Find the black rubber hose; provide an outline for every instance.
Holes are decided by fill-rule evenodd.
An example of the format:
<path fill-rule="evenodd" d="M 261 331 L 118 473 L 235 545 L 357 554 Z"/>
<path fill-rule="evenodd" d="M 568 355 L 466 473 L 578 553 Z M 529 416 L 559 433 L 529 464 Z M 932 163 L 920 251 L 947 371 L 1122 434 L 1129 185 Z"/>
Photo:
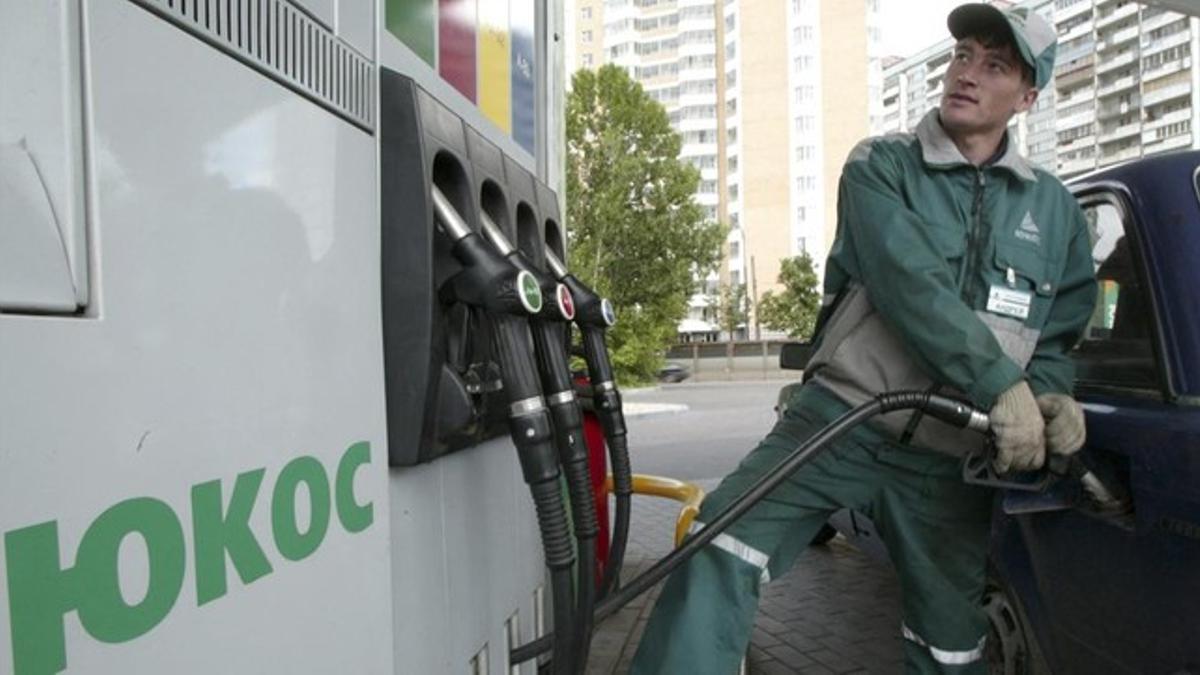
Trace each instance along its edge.
<path fill-rule="evenodd" d="M 878 414 L 916 407 L 949 424 L 986 433 L 989 425 L 987 416 L 964 403 L 927 392 L 896 392 L 882 394 L 840 416 L 790 453 L 781 463 L 761 477 L 744 493 L 720 512 L 707 524 L 676 549 L 630 583 L 599 604 L 593 620 L 598 623 L 661 580 L 707 544 L 829 444 L 868 419 Z M 549 635 L 513 651 L 513 663 L 527 660 L 551 648 L 553 636 Z"/>
<path fill-rule="evenodd" d="M 546 562 L 551 571 L 551 587 L 555 626 L 573 626 L 576 619 L 570 571 L 574 564 L 574 552 L 559 483 L 559 467 L 549 412 L 545 407 L 531 350 L 532 339 L 526 321 L 515 316 L 499 314 L 492 317 L 497 351 L 501 364 L 501 375 L 511 407 L 509 419 L 511 437 L 517 448 L 524 477 L 535 502 Z M 553 642 L 555 674 L 566 675 L 574 672 L 576 648 L 569 632 L 561 632 Z"/>
<path fill-rule="evenodd" d="M 906 392 L 883 393 L 846 412 L 793 451 L 776 467 L 759 478 L 746 492 L 731 503 L 677 549 L 665 557 L 614 595 L 599 603 L 594 620 L 598 623 L 662 579 L 727 528 L 830 443 L 873 416 L 898 410 L 916 408 L 947 423 L 983 433 L 988 429 L 988 418 L 967 404 L 928 392 Z"/>
<path fill-rule="evenodd" d="M 571 503 L 579 562 L 576 593 L 576 617 L 572 641 L 575 648 L 574 661 L 577 672 L 583 672 L 590 652 L 590 637 L 596 589 L 596 541 L 599 529 L 589 467 L 588 451 L 582 435 L 582 413 L 573 389 L 564 345 L 562 324 L 536 319 L 530 322 L 543 389 L 546 393 L 554 426 L 559 459 L 565 473 Z"/>
<path fill-rule="evenodd" d="M 604 329 L 589 325 L 581 328 L 583 345 L 593 391 L 593 407 L 603 429 L 613 474 L 614 495 L 616 508 L 610 547 L 599 594 L 600 599 L 606 598 L 617 584 L 626 548 L 630 521 L 632 488 L 632 473 L 626 440 L 627 434 L 620 395 L 613 380 L 614 376 L 607 350 Z"/>
<path fill-rule="evenodd" d="M 707 544 L 792 474 L 818 454 L 824 447 L 867 419 L 879 413 L 882 407 L 878 400 L 872 400 L 844 414 L 800 446 L 775 468 L 762 476 L 741 496 L 731 503 L 713 519 L 676 549 L 597 606 L 595 622 L 602 621 L 621 607 L 660 581 Z"/>
<path fill-rule="evenodd" d="M 626 436 L 624 434 L 606 439 L 608 445 L 614 480 L 615 513 L 609 551 L 599 592 L 599 599 L 607 597 L 619 584 L 619 577 L 626 550 L 631 519 L 632 487 L 632 474 L 628 453 Z"/>

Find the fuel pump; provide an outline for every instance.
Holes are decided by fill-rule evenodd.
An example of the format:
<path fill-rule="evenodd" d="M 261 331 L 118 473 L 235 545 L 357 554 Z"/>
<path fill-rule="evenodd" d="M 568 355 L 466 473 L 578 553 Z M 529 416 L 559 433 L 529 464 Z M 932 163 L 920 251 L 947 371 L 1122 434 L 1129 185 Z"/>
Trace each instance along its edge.
<path fill-rule="evenodd" d="M 559 486 L 559 473 L 550 414 L 545 404 L 530 350 L 531 336 L 525 318 L 542 310 L 543 304 L 540 287 L 531 272 L 517 269 L 497 252 L 466 224 L 436 184 L 430 188 L 438 224 L 452 242 L 452 253 L 464 269 L 447 281 L 440 291 L 458 301 L 489 312 L 503 385 L 509 404 L 509 429 L 512 440 L 518 451 L 523 475 L 533 497 L 545 552 L 545 562 L 551 573 L 553 611 L 558 637 L 553 640 L 554 673 L 571 673 L 573 668 L 573 645 L 565 627 L 574 625 L 571 570 L 575 561 L 568 524 Z"/>
<path fill-rule="evenodd" d="M 620 395 L 615 383 L 606 340 L 606 330 L 615 324 L 616 318 L 611 302 L 606 298 L 602 298 L 568 271 L 566 267 L 550 248 L 546 246 L 545 253 L 548 265 L 553 273 L 569 290 L 576 303 L 575 322 L 581 333 L 585 358 L 591 383 L 594 408 L 603 428 L 612 466 L 616 513 L 610 550 L 601 585 L 600 598 L 606 597 L 615 586 L 623 560 L 629 529 L 632 488 L 632 476 L 627 445 L 627 435 Z"/>
<path fill-rule="evenodd" d="M 593 607 L 596 584 L 595 575 L 596 539 L 599 531 L 589 472 L 587 448 L 582 435 L 582 413 L 572 386 L 566 350 L 565 332 L 566 322 L 575 318 L 576 314 L 572 295 L 566 286 L 533 265 L 513 246 L 485 211 L 480 216 L 484 234 L 513 267 L 535 278 L 543 293 L 552 297 L 529 321 L 542 387 L 549 406 L 560 461 L 566 474 L 568 489 L 571 501 L 579 560 L 576 596 L 576 619 L 572 641 L 575 646 L 575 663 L 580 673 L 586 663 L 589 649 Z"/>

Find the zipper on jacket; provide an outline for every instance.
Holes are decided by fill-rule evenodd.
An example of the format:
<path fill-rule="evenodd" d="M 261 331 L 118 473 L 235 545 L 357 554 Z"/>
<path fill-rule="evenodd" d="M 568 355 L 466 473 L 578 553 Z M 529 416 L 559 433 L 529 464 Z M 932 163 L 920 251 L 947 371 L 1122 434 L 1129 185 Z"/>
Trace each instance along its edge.
<path fill-rule="evenodd" d="M 960 297 L 970 305 L 969 287 L 979 264 L 981 253 L 978 240 L 982 227 L 983 200 L 985 184 L 985 175 L 983 169 L 976 167 L 975 175 L 972 210 L 970 221 L 968 225 L 966 259 L 959 283 Z"/>
<path fill-rule="evenodd" d="M 958 288 L 961 298 L 970 305 L 972 300 L 968 297 L 968 287 L 978 265 L 981 253 L 976 245 L 982 225 L 983 198 L 985 183 L 985 176 L 982 168 L 976 166 L 971 216 L 967 232 L 967 249 L 964 254 L 965 258 L 958 282 Z M 923 410 L 917 409 L 912 414 L 898 441 L 904 446 L 909 444 L 924 416 Z M 927 393 L 937 393 L 941 388 L 940 384 L 935 383 L 927 389 Z"/>

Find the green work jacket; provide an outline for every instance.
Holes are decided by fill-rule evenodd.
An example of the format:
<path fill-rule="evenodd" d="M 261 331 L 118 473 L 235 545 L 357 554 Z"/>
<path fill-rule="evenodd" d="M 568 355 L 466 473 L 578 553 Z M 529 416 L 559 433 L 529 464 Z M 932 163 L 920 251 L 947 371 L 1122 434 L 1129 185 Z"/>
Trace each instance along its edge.
<path fill-rule="evenodd" d="M 808 368 L 811 378 L 853 406 L 880 392 L 913 389 L 963 396 L 986 411 L 998 395 L 1025 377 L 1036 393 L 1071 393 L 1075 370 L 1067 352 L 1076 344 L 1092 313 L 1097 294 L 1089 229 L 1075 199 L 1055 176 L 1029 165 L 1009 138 L 1001 155 L 979 168 L 967 161 L 943 129 L 936 110 L 925 116 L 914 134 L 901 133 L 868 139 L 855 146 L 844 167 L 839 187 L 837 235 L 825 268 L 825 297 L 832 305 Z M 982 437 L 909 412 L 898 412 L 880 417 L 876 423 L 898 441 L 956 455 L 980 445 Z"/>

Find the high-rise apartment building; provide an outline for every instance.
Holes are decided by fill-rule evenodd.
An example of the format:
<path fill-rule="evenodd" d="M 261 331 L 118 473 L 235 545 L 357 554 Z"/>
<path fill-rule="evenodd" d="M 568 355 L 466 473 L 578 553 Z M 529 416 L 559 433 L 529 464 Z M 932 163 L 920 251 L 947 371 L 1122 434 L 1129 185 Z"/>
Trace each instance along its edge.
<path fill-rule="evenodd" d="M 1021 4 L 1042 14 L 1056 26 L 1059 38 L 1054 81 L 1041 92 L 1036 107 L 1013 123 L 1016 136 L 1027 156 L 1036 164 L 1067 178 L 1118 162 L 1177 149 L 1200 147 L 1200 69 L 1194 61 L 1200 50 L 1200 20 L 1160 6 L 1125 0 L 1030 0 Z M 881 131 L 906 131 L 913 128 L 924 112 L 937 104 L 953 41 L 948 39 L 885 69 L 883 98 L 884 120 Z"/>
<path fill-rule="evenodd" d="M 776 287 L 781 259 L 806 251 L 821 265 L 835 229 L 837 176 L 848 151 L 883 118 L 878 92 L 882 86 L 879 40 L 879 0 L 575 0 L 568 31 L 572 33 L 569 70 L 612 63 L 626 68 L 651 96 L 664 105 L 674 128 L 682 135 L 681 158 L 699 168 L 701 180 L 696 199 L 710 217 L 729 225 L 726 253 L 720 276 L 724 282 L 745 286 L 756 298 Z M 714 274 L 691 300 L 691 316 L 683 328 L 715 338 L 714 307 L 718 279 Z M 739 336 L 755 334 L 753 318 Z"/>

